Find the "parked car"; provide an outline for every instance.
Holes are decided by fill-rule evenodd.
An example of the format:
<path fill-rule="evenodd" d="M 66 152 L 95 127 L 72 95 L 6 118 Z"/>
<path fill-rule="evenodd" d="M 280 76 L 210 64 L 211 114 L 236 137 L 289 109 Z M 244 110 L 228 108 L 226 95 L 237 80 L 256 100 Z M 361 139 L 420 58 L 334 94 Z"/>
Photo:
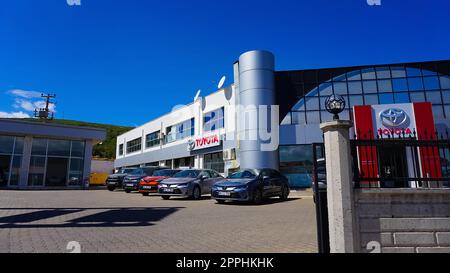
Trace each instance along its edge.
<path fill-rule="evenodd" d="M 123 188 L 126 193 L 129 193 L 133 191 L 138 191 L 139 189 L 139 183 L 142 179 L 143 178 L 149 176 L 153 176 L 154 172 L 165 169 L 168 169 L 164 167 L 141 167 L 143 168 L 138 168 L 133 171 L 127 175 L 124 179 L 123 184 Z"/>
<path fill-rule="evenodd" d="M 147 196 L 150 194 L 157 194 L 158 192 L 158 187 L 161 181 L 168 178 L 172 177 L 176 174 L 182 170 L 178 170 L 167 169 L 163 170 L 155 171 L 152 176 L 148 176 L 143 178 L 142 179 L 139 183 L 139 191 L 143 196 Z"/>
<path fill-rule="evenodd" d="M 326 173 L 326 163 L 324 158 L 321 158 L 317 159 L 317 173 L 319 189 L 321 190 L 325 190 L 326 192 L 327 187 L 327 183 L 326 178 L 327 174 Z M 313 184 L 313 188 L 314 190 L 314 186 Z"/>
<path fill-rule="evenodd" d="M 111 191 L 113 191 L 118 188 L 122 188 L 123 184 L 123 181 L 125 177 L 136 169 L 137 168 L 124 168 L 120 170 L 119 171 L 119 172 L 115 174 L 109 175 L 106 181 L 106 185 L 108 190 Z"/>
<path fill-rule="evenodd" d="M 166 179 L 160 183 L 158 191 L 162 198 L 166 200 L 170 199 L 171 196 L 185 197 L 189 197 L 195 200 L 200 199 L 203 194 L 209 194 L 213 185 L 217 182 L 224 179 L 219 173 L 213 170 L 208 170 L 193 169 L 182 171 L 176 174 L 171 178 Z"/>
<path fill-rule="evenodd" d="M 228 178 L 213 185 L 211 195 L 219 203 L 223 203 L 227 201 L 248 201 L 257 204 L 261 203 L 264 198 L 279 196 L 283 200 L 287 200 L 290 192 L 288 181 L 288 179 L 276 170 L 270 169 L 246 169 L 232 174 Z"/>

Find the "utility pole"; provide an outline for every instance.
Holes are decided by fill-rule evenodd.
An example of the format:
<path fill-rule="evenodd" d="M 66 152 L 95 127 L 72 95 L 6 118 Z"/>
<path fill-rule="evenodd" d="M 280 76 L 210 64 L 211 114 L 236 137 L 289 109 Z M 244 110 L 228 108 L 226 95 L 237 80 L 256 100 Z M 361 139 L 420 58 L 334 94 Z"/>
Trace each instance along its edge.
<path fill-rule="evenodd" d="M 54 112 L 50 111 L 49 107 L 50 105 L 55 103 L 50 100 L 56 98 L 56 94 L 51 95 L 49 94 L 46 95 L 42 94 L 41 93 L 41 97 L 46 99 L 46 103 L 45 108 L 39 108 L 35 109 L 35 117 L 44 120 L 53 120 L 54 116 Z"/>

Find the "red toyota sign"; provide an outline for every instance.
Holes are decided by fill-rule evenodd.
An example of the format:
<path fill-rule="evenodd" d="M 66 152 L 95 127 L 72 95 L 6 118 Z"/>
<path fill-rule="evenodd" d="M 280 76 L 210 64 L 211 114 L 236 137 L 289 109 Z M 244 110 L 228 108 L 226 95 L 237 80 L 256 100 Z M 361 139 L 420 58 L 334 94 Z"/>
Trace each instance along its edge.
<path fill-rule="evenodd" d="M 216 134 L 213 135 L 200 137 L 199 138 L 191 139 L 188 143 L 188 150 L 191 151 L 203 149 L 218 146 L 220 145 L 220 135 Z"/>
<path fill-rule="evenodd" d="M 431 103 L 412 103 L 410 104 L 376 105 L 354 106 L 354 117 L 356 138 L 360 140 L 377 139 L 377 137 L 381 137 L 385 139 L 389 137 L 410 137 L 422 140 L 433 140 L 435 137 L 435 126 Z M 417 151 L 423 177 L 442 177 L 439 151 L 435 148 L 419 147 Z M 374 147 L 358 148 L 358 162 L 362 173 L 370 174 L 374 177 L 379 176 L 380 171 L 379 168 L 378 147 Z M 362 181 L 362 183 L 368 184 L 370 181 Z M 406 155 L 408 162 L 411 155 Z M 422 165 L 422 161 L 428 163 Z"/>

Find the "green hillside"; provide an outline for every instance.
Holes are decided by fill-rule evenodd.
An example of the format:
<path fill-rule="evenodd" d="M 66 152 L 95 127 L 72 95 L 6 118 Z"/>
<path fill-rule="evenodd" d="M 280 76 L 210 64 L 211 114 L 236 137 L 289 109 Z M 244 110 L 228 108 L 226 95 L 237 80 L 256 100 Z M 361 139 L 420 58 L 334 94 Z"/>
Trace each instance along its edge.
<path fill-rule="evenodd" d="M 86 127 L 101 128 L 106 130 L 107 134 L 105 141 L 102 142 L 102 144 L 98 144 L 93 147 L 93 156 L 99 158 L 115 159 L 116 154 L 116 137 L 134 128 L 132 127 L 120 126 L 104 124 L 93 123 L 78 121 L 58 119 L 53 119 L 55 120 L 46 121 L 46 123 L 51 123 L 56 124 Z M 36 122 L 43 122 L 42 120 L 36 119 L 18 119 L 20 120 Z"/>

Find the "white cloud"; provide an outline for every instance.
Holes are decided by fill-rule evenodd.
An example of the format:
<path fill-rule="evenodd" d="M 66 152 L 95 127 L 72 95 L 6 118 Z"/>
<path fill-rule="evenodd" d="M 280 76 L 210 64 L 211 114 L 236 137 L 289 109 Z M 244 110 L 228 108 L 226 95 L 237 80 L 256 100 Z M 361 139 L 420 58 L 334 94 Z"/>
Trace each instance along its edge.
<path fill-rule="evenodd" d="M 15 103 L 13 106 L 16 108 L 20 108 L 27 111 L 34 111 L 36 109 L 35 104 L 30 101 L 22 99 L 17 99 L 16 98 Z"/>
<path fill-rule="evenodd" d="M 30 91 L 19 89 L 12 89 L 14 90 L 10 90 L 7 92 L 15 96 L 28 99 L 33 98 L 40 98 L 41 96 L 41 92 L 34 91 Z"/>
<path fill-rule="evenodd" d="M 19 112 L 0 112 L 0 118 L 30 118 L 30 115 L 21 111 Z"/>
<path fill-rule="evenodd" d="M 20 110 L 20 112 L 13 112 L 18 114 L 22 113 L 28 115 L 27 113 L 23 113 L 23 111 L 28 112 L 33 112 L 39 108 L 45 108 L 47 102 L 43 100 L 42 101 L 41 92 L 34 91 L 30 91 L 19 89 L 14 89 L 6 92 L 14 97 L 14 102 L 12 106 L 16 109 Z M 55 104 L 51 103 L 49 106 L 49 111 L 56 112 Z M 13 113 L 1 112 L 6 116 Z"/>

